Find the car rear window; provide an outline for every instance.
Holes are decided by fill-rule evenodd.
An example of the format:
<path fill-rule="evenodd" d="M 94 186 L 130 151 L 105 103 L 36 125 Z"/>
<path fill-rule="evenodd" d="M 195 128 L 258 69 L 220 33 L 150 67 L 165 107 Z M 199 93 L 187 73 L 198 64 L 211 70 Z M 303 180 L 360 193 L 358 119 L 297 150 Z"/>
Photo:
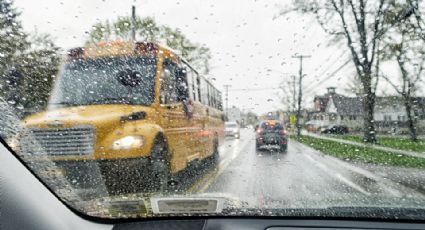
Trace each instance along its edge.
<path fill-rule="evenodd" d="M 237 124 L 232 123 L 230 124 L 225 124 L 225 127 L 230 128 L 236 128 L 237 126 Z"/>

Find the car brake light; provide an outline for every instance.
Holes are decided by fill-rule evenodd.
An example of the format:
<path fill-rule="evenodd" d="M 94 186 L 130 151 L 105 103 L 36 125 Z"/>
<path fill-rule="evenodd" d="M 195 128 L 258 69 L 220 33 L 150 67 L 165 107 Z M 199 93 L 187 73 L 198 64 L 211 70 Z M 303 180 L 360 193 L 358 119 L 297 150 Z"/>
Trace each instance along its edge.
<path fill-rule="evenodd" d="M 284 128 L 281 132 L 281 134 L 286 135 L 288 135 L 288 131 L 285 129 Z"/>
<path fill-rule="evenodd" d="M 263 129 L 259 128 L 256 130 L 257 134 L 261 134 L 263 131 Z"/>

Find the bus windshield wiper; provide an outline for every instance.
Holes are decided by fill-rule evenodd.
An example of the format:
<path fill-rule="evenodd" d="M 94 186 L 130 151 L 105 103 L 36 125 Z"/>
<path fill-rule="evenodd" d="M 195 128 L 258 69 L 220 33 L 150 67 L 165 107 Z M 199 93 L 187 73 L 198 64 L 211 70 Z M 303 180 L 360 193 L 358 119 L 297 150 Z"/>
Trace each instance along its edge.
<path fill-rule="evenodd" d="M 119 98 L 115 97 L 111 97 L 109 98 L 101 98 L 91 101 L 90 101 L 85 104 L 116 104 L 114 103 L 123 104 L 130 104 L 130 102 L 132 98 L 130 97 L 121 97 Z"/>
<path fill-rule="evenodd" d="M 82 104 L 70 102 L 52 102 L 48 104 L 53 105 L 60 105 L 73 106 L 77 106 L 82 105 Z"/>

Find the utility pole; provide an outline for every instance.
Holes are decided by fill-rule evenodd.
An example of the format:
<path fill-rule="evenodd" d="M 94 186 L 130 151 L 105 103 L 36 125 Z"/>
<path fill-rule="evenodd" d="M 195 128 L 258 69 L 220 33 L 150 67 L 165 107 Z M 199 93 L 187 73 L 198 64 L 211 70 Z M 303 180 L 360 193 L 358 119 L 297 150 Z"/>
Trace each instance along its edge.
<path fill-rule="evenodd" d="M 292 110 L 295 114 L 296 108 L 296 76 L 294 75 L 292 75 L 293 81 L 292 80 L 293 86 L 293 97 L 292 106 Z"/>
<path fill-rule="evenodd" d="M 232 86 L 228 84 L 226 84 L 224 85 L 225 91 L 225 111 L 226 121 L 228 118 L 228 94 L 229 88 Z"/>
<path fill-rule="evenodd" d="M 131 22 L 132 26 L 131 24 L 132 28 L 132 34 L 131 34 L 133 42 L 134 41 L 136 41 L 136 31 L 135 33 L 136 27 L 136 8 L 134 4 L 132 7 L 132 15 L 131 19 L 132 18 Z"/>
<path fill-rule="evenodd" d="M 294 58 L 298 58 L 300 61 L 299 80 L 298 100 L 298 104 L 296 116 L 296 122 L 297 132 L 297 136 L 300 136 L 301 132 L 301 128 L 300 121 L 299 121 L 301 117 L 301 111 L 302 93 L 302 81 L 303 75 L 302 68 L 303 58 L 308 58 L 312 56 L 308 55 L 297 54 L 291 57 Z"/>

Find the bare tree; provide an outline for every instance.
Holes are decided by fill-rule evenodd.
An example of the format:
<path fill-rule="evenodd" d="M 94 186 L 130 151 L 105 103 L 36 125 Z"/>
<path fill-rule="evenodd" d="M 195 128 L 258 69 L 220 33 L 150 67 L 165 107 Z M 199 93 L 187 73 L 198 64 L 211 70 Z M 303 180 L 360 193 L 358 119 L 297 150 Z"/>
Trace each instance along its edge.
<path fill-rule="evenodd" d="M 409 18 L 409 22 L 407 26 L 416 31 L 416 35 L 421 39 L 425 41 L 425 21 L 422 15 L 424 15 L 424 4 L 423 0 L 406 0 L 404 3 L 404 7 L 402 11 L 401 11 L 396 19 L 399 20 L 403 20 L 407 18 Z"/>
<path fill-rule="evenodd" d="M 291 79 L 293 80 L 282 81 L 279 86 L 279 88 L 283 91 L 281 91 L 283 94 L 281 98 L 281 103 L 286 106 L 287 111 L 294 112 L 296 111 L 296 93 L 297 95 L 296 88 L 295 75 L 291 75 Z"/>
<path fill-rule="evenodd" d="M 423 31 L 417 29 L 417 17 L 404 18 L 400 20 L 398 16 L 393 16 L 389 15 L 388 20 L 396 20 L 402 22 L 395 24 L 396 26 L 390 29 L 385 37 L 385 41 L 386 45 L 382 53 L 383 60 L 388 61 L 396 61 L 400 71 L 399 78 L 382 74 L 382 76 L 394 89 L 402 97 L 407 117 L 408 126 L 410 133 L 411 140 L 417 141 L 416 124 L 416 120 L 413 113 L 414 95 L 418 90 L 419 84 L 425 63 L 425 52 L 423 35 Z M 396 12 L 400 9 L 415 9 L 416 3 L 412 5 L 412 2 L 408 1 L 404 4 L 401 4 L 396 2 L 392 2 L 391 5 L 394 10 L 388 12 Z M 417 11 L 410 11 L 402 10 L 403 14 L 413 14 Z"/>
<path fill-rule="evenodd" d="M 332 41 L 346 41 L 347 46 L 351 53 L 352 59 L 362 86 L 363 97 L 364 121 L 364 141 L 371 143 L 376 142 L 375 128 L 373 114 L 374 116 L 375 94 L 373 80 L 376 76 L 373 66 L 376 64 L 377 48 L 377 44 L 380 38 L 385 32 L 385 26 L 383 18 L 384 12 L 388 5 L 384 0 L 375 1 L 357 0 L 317 0 L 313 1 L 295 1 L 297 10 L 303 13 L 309 13 L 314 15 L 319 23 L 326 32 L 333 36 Z"/>

